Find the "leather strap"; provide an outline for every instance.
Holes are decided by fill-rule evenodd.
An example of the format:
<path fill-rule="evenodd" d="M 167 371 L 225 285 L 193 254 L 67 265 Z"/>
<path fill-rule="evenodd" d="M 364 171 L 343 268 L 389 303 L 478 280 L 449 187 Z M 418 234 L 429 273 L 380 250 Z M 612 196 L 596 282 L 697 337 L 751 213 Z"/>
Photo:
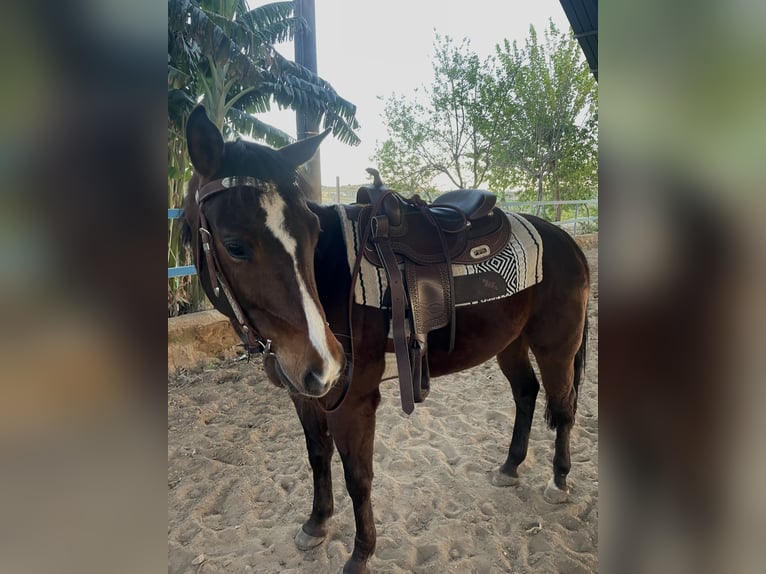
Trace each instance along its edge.
<path fill-rule="evenodd" d="M 404 324 L 404 316 L 406 305 L 406 296 L 400 271 L 388 239 L 388 220 L 385 214 L 378 216 L 386 198 L 394 194 L 394 191 L 378 185 L 374 189 L 370 189 L 370 199 L 373 200 L 370 213 L 370 223 L 365 230 L 358 250 L 352 272 L 349 296 L 349 330 L 351 350 L 350 363 L 354 358 L 353 349 L 354 345 L 352 311 L 354 306 L 355 287 L 360 271 L 365 249 L 371 234 L 377 250 L 383 248 L 385 255 L 379 252 L 379 256 L 384 263 L 391 287 L 392 305 L 392 323 L 396 358 L 399 375 L 402 406 L 405 413 L 410 414 L 414 409 L 412 378 Z M 375 175 L 374 170 L 367 170 Z M 396 282 L 397 288 L 393 288 Z"/>
<path fill-rule="evenodd" d="M 370 219 L 370 225 L 372 229 L 373 241 L 388 277 L 391 296 L 391 303 L 393 338 L 399 378 L 402 407 L 405 413 L 410 414 L 414 409 L 414 402 L 412 372 L 405 328 L 406 295 L 402 276 L 389 240 L 388 227 L 388 220 L 384 214 Z"/>
<path fill-rule="evenodd" d="M 348 318 L 349 332 L 350 350 L 348 362 L 348 370 L 342 393 L 337 402 L 331 408 L 327 409 L 320 404 L 320 408 L 325 412 L 331 412 L 337 410 L 345 400 L 353 377 L 354 355 L 353 312 L 355 288 L 359 275 L 365 246 L 370 236 L 370 226 L 368 225 L 363 237 L 351 274 L 348 304 Z M 393 192 L 387 193 L 383 192 L 375 198 L 371 213 L 373 216 L 379 211 L 386 196 Z"/>
<path fill-rule="evenodd" d="M 264 363 L 268 358 L 273 358 L 274 354 L 271 350 L 271 340 L 263 338 L 249 320 L 236 298 L 219 263 L 204 211 L 204 205 L 206 200 L 222 191 L 235 187 L 242 186 L 254 187 L 263 182 L 254 178 L 246 176 L 224 178 L 212 181 L 198 189 L 195 196 L 198 206 L 199 232 L 196 250 L 198 268 L 201 261 L 201 255 L 200 250 L 204 252 L 205 261 L 211 286 L 215 297 L 219 297 L 222 290 L 235 316 L 229 320 L 242 342 L 249 359 L 251 354 L 262 354 Z"/>

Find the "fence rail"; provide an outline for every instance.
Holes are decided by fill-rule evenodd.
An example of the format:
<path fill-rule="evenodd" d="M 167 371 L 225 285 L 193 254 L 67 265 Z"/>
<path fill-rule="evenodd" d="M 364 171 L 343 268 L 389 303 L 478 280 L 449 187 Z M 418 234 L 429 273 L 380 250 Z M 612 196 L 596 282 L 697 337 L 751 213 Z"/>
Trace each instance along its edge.
<path fill-rule="evenodd" d="M 526 207 L 532 207 L 536 209 L 539 207 L 563 205 L 561 206 L 571 205 L 575 206 L 574 218 L 556 222 L 554 224 L 561 227 L 572 226 L 571 234 L 576 236 L 578 224 L 583 224 L 589 222 L 598 221 L 598 215 L 588 215 L 583 217 L 579 217 L 579 209 L 581 205 L 594 207 L 598 205 L 598 199 L 582 200 L 546 201 L 506 201 L 499 204 L 502 209 L 510 209 Z M 196 275 L 196 269 L 193 265 L 168 268 L 168 279 L 181 276 Z M 181 217 L 182 210 L 177 208 L 168 209 L 168 219 L 177 219 Z"/>
<path fill-rule="evenodd" d="M 575 209 L 573 218 L 560 221 L 551 222 L 560 227 L 564 227 L 571 226 L 571 235 L 577 236 L 577 225 L 591 222 L 598 221 L 598 215 L 587 215 L 583 217 L 579 217 L 579 209 L 581 205 L 588 207 L 598 207 L 598 199 L 588 199 L 588 200 L 534 201 L 507 201 L 500 204 L 503 209 L 510 209 L 530 206 L 535 208 L 548 206 L 569 205 L 574 205 Z"/>
<path fill-rule="evenodd" d="M 196 273 L 196 269 L 194 265 L 189 265 L 185 266 L 168 267 L 168 279 L 184 276 L 195 275 Z M 178 208 L 168 208 L 168 220 L 175 219 L 180 219 L 182 215 L 182 209 Z"/>

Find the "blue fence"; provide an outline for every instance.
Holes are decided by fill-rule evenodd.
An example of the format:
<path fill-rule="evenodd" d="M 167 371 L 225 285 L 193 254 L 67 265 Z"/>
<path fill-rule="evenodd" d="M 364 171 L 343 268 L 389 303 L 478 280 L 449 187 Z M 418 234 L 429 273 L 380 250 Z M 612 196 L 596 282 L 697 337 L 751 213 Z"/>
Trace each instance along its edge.
<path fill-rule="evenodd" d="M 192 265 L 187 266 L 181 266 L 168 268 L 168 279 L 181 276 L 193 275 L 196 274 L 196 267 Z M 168 219 L 177 219 L 181 217 L 182 209 L 168 209 Z"/>
<path fill-rule="evenodd" d="M 555 224 L 564 227 L 571 226 L 571 234 L 576 236 L 578 224 L 582 225 L 588 222 L 598 221 L 598 215 L 593 215 L 579 216 L 581 205 L 587 208 L 591 206 L 595 207 L 599 204 L 597 199 L 591 199 L 589 200 L 547 201 L 520 201 L 502 202 L 500 206 L 504 209 L 516 210 L 531 207 L 528 211 L 536 210 L 538 206 L 573 205 L 575 206 L 574 218 L 557 222 Z M 168 268 L 168 278 L 190 275 L 196 274 L 196 269 L 194 265 Z M 177 219 L 181 217 L 182 209 L 168 209 L 168 219 Z"/>

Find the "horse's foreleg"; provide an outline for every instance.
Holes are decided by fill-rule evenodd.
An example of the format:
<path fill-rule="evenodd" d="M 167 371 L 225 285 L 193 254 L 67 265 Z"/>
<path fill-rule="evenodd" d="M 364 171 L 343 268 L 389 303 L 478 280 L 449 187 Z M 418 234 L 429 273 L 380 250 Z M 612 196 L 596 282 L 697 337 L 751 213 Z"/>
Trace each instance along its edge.
<path fill-rule="evenodd" d="M 312 469 L 313 479 L 313 502 L 311 515 L 295 536 L 295 542 L 299 549 L 308 550 L 317 546 L 323 542 L 326 535 L 326 523 L 333 513 L 334 507 L 332 488 L 331 463 L 333 452 L 333 443 L 328 431 L 326 415 L 319 411 L 315 403 L 297 397 L 293 400 L 304 430 L 309 462 Z"/>
<path fill-rule="evenodd" d="M 373 455 L 375 424 L 375 412 L 380 400 L 380 392 L 376 389 L 365 397 L 349 401 L 340 410 L 338 416 L 330 416 L 331 430 L 343 463 L 346 486 L 353 503 L 356 531 L 353 551 L 342 572 L 349 574 L 361 574 L 369 572 L 366 563 L 375 550 L 376 537 L 371 500 L 371 489 L 373 477 Z"/>
<path fill-rule="evenodd" d="M 491 478 L 492 483 L 497 486 L 508 486 L 518 483 L 518 466 L 526 459 L 532 422 L 535 408 L 535 404 L 539 389 L 539 383 L 530 363 L 528 347 L 522 339 L 518 339 L 497 356 L 499 366 L 510 383 L 516 408 L 512 437 L 506 461 Z"/>

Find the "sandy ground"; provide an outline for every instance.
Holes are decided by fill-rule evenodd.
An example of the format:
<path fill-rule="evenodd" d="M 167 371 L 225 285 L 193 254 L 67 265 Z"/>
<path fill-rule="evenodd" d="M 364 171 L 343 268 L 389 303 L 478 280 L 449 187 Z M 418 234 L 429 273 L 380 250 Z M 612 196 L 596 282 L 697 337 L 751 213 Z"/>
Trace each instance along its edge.
<path fill-rule="evenodd" d="M 557 506 L 543 500 L 543 490 L 550 477 L 554 433 L 543 424 L 544 398 L 540 393 L 527 459 L 520 469 L 521 484 L 503 489 L 489 484 L 489 473 L 505 461 L 513 423 L 514 407 L 509 385 L 494 361 L 464 372 L 434 380 L 429 398 L 408 418 L 400 409 L 397 380 L 382 383 L 374 459 L 373 505 L 378 536 L 376 553 L 368 564 L 375 573 L 493 572 L 582 574 L 598 571 L 598 445 L 597 374 L 598 282 L 597 249 L 587 249 L 593 279 L 587 364 L 571 446 L 570 502 Z M 223 572 L 292 573 L 339 572 L 350 554 L 354 536 L 353 510 L 343 482 L 342 466 L 336 454 L 333 464 L 335 511 L 325 543 L 312 551 L 300 552 L 292 540 L 311 509 L 311 476 L 301 427 L 286 392 L 270 384 L 258 365 L 228 361 L 197 372 L 180 371 L 168 380 L 168 573 L 216 573 Z"/>

